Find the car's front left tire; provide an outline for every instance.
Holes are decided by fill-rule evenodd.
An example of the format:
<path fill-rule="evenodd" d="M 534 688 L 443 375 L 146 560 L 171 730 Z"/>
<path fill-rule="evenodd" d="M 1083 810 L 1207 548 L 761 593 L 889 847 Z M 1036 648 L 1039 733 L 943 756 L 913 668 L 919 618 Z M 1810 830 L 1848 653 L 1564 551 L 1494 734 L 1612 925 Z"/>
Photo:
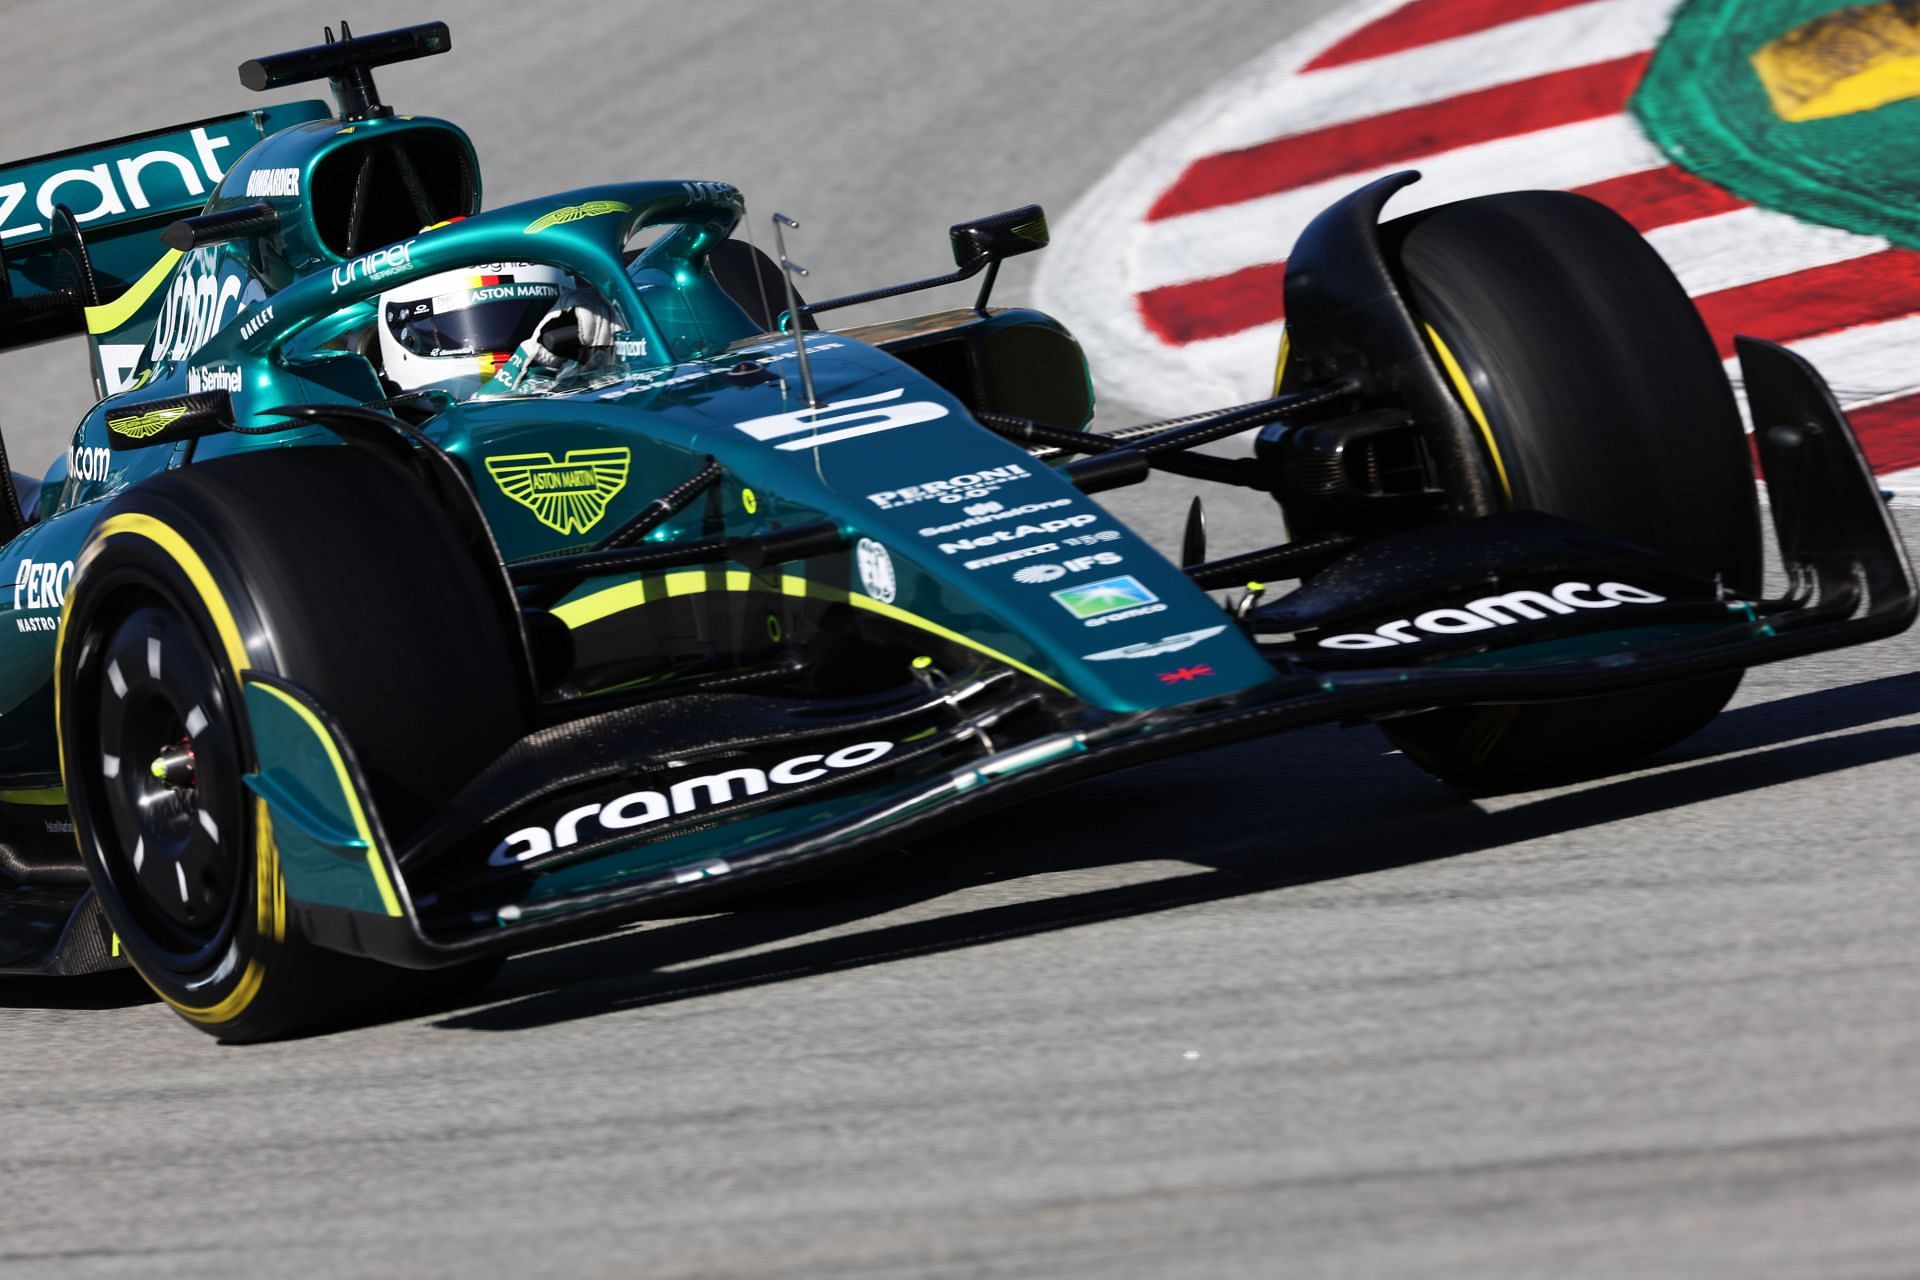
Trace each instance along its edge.
<path fill-rule="evenodd" d="M 190 1023 L 229 1042 L 267 1039 L 322 1025 L 411 984 L 409 975 L 314 946 L 290 916 L 268 807 L 244 782 L 259 766 L 242 692 L 242 671 L 261 670 L 309 691 L 340 727 L 360 762 L 377 809 L 395 839 L 402 839 L 526 728 L 513 650 L 487 594 L 493 589 L 462 547 L 453 525 L 400 466 L 354 449 L 321 447 L 248 453 L 162 473 L 115 498 L 82 547 L 60 634 L 57 679 L 62 766 L 83 860 L 122 948 L 149 984 Z"/>

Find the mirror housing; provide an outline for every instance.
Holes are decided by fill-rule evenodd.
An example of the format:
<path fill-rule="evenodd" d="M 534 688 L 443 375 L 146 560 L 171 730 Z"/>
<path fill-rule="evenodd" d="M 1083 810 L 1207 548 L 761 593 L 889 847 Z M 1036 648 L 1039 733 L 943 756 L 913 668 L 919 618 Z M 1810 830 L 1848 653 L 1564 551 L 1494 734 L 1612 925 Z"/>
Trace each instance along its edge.
<path fill-rule="evenodd" d="M 1045 248 L 1050 239 L 1042 206 L 1033 204 L 953 225 L 949 232 L 956 267 L 963 269 Z"/>
<path fill-rule="evenodd" d="M 948 229 L 957 270 L 950 274 L 828 299 L 797 308 L 804 319 L 828 310 L 870 302 L 962 281 L 985 271 L 985 278 L 973 308 L 983 313 L 1002 259 L 1043 248 L 1050 242 L 1044 212 L 1039 205 L 1033 204 L 953 225 Z M 789 322 L 784 315 L 777 323 L 784 332 Z"/>

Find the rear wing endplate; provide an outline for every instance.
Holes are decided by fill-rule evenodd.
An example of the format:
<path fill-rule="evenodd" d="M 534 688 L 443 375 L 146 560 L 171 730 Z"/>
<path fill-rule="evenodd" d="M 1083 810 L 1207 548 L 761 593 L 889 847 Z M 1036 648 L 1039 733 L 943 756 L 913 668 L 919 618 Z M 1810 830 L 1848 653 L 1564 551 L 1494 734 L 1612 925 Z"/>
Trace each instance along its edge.
<path fill-rule="evenodd" d="M 303 101 L 156 130 L 0 166 L 0 349 L 19 347 L 78 332 L 91 332 L 99 392 L 119 385 L 117 365 L 132 366 L 156 312 L 169 251 L 159 233 L 175 219 L 200 210 L 232 163 L 263 137 L 294 124 L 330 117 L 330 109 L 319 101 Z"/>

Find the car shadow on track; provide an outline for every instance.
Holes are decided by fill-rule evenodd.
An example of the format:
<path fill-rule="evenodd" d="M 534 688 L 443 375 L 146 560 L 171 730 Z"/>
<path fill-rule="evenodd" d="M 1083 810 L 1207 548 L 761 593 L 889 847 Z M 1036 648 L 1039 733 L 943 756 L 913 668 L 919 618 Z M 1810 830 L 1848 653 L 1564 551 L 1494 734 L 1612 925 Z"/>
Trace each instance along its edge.
<path fill-rule="evenodd" d="M 132 969 L 120 969 L 76 977 L 0 977 L 0 1008 L 64 1010 L 104 1010 L 157 1002 L 158 998 Z"/>
<path fill-rule="evenodd" d="M 1089 781 L 872 861 L 791 887 L 730 915 L 662 924 L 518 958 L 477 998 L 487 1003 L 439 1019 L 441 1028 L 482 1031 L 521 1030 L 1133 916 L 1500 848 L 1559 832 L 1649 814 L 1902 757 L 1920 750 L 1920 725 L 1885 726 L 1886 721 L 1920 714 L 1920 675 L 1902 675 L 1737 708 L 1655 763 L 1661 771 L 1606 779 L 1488 811 L 1393 757 L 1378 732 L 1327 728 L 1226 748 Z M 1022 884 L 1053 872 L 1052 884 L 1115 878 L 1133 863 L 1189 863 L 1194 873 L 1035 898 Z M 948 894 L 961 897 L 961 909 L 919 919 Z"/>

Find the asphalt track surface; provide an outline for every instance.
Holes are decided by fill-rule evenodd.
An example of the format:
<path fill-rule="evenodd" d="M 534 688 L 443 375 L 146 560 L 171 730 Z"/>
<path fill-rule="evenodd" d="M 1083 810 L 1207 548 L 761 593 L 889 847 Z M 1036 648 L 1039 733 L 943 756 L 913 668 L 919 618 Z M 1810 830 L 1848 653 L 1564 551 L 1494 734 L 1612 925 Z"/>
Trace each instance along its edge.
<path fill-rule="evenodd" d="M 194 1033 L 123 978 L 0 984 L 0 1276 L 845 1276 L 1911 1276 L 1920 1265 L 1920 936 L 1914 928 L 1920 641 L 1908 638 L 1753 673 L 1732 712 L 1648 769 L 1572 787 L 1473 803 L 1426 779 L 1370 729 L 1329 728 L 1196 756 L 1081 785 L 735 917 L 663 925 L 515 960 L 477 1002 L 301 1042 L 227 1050 Z M 494 203 L 625 174 L 729 178 L 807 223 L 794 248 L 826 293 L 939 269 L 949 221 L 1036 198 L 1061 212 L 1132 140 L 1317 4 L 1168 6 L 1119 5 L 569 7 L 564 22 L 526 6 L 394 7 L 383 16 L 453 19 L 456 54 L 381 77 L 390 100 L 459 119 L 477 136 Z M 240 58 L 305 43 L 324 15 L 301 4 L 250 4 L 245 26 L 171 8 L 27 2 L 4 13 L 0 155 L 28 154 L 234 107 Z M 6 358 L 0 418 L 22 463 L 53 457 L 83 392 L 83 355 L 59 347 Z M 1176 528 L 1185 491 L 1114 504 L 1163 533 Z M 1216 510 L 1229 541 L 1269 519 L 1252 506 Z M 1002 294 L 1016 299 L 1030 276 L 1015 263 Z"/>

